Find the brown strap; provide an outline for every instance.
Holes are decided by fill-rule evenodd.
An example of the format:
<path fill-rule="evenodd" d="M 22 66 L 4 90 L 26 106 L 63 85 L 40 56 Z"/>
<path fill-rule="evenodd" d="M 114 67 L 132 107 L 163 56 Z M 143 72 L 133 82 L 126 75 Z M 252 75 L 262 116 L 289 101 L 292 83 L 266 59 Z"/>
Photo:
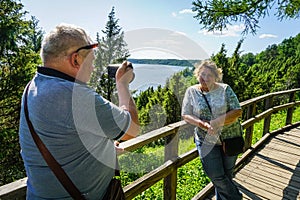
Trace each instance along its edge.
<path fill-rule="evenodd" d="M 29 83 L 26 88 L 24 104 L 24 109 L 26 120 L 28 124 L 29 129 L 33 138 L 33 139 L 46 162 L 60 182 L 66 190 L 72 197 L 73 199 L 78 200 L 85 200 L 85 198 L 74 184 L 72 181 L 65 172 L 60 165 L 49 151 L 45 145 L 35 131 L 33 126 L 29 118 L 27 103 L 27 99 L 30 82 Z"/>

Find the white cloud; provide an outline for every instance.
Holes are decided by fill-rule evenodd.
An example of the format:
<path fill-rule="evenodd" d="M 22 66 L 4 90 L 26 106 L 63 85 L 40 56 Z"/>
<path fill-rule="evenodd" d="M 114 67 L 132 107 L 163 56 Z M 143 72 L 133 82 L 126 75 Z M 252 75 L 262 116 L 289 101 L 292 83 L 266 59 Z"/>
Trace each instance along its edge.
<path fill-rule="evenodd" d="M 244 24 L 239 24 L 241 25 L 229 25 L 225 30 L 221 31 L 214 31 L 202 30 L 197 33 L 199 33 L 205 35 L 209 35 L 217 37 L 236 37 L 240 35 L 240 31 L 241 32 L 244 30 L 245 26 Z"/>
<path fill-rule="evenodd" d="M 172 12 L 172 16 L 174 17 L 178 17 L 177 16 L 176 12 Z"/>
<path fill-rule="evenodd" d="M 262 34 L 258 37 L 261 39 L 270 38 L 277 38 L 278 36 L 277 35 L 269 34 Z"/>
<path fill-rule="evenodd" d="M 180 15 L 189 14 L 194 14 L 196 13 L 191 10 L 193 9 L 183 9 L 178 12 L 172 12 L 172 16 L 176 18 L 181 18 Z"/>
<path fill-rule="evenodd" d="M 184 9 L 180 11 L 179 10 L 179 14 L 195 14 L 194 10 L 193 12 L 192 9 Z"/>

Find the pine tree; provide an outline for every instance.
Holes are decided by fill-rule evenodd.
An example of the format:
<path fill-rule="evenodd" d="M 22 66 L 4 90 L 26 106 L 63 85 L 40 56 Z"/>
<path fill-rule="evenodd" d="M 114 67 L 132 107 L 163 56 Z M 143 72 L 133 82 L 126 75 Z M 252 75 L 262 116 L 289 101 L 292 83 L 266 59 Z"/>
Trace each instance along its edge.
<path fill-rule="evenodd" d="M 24 89 L 29 80 L 33 77 L 37 65 L 41 63 L 38 53 L 40 46 L 40 41 L 42 37 L 41 32 L 37 27 L 37 21 L 32 18 L 32 20 L 25 20 L 24 17 L 27 11 L 23 11 L 23 5 L 20 3 L 13 0 L 1 0 L 0 3 L 1 10 L 0 19 L 0 100 L 0 185 L 5 184 L 25 176 L 25 172 L 23 162 L 19 154 L 20 150 L 18 138 L 19 122 L 21 97 Z"/>
<path fill-rule="evenodd" d="M 129 50 L 127 49 L 127 45 L 124 39 L 124 33 L 119 25 L 119 19 L 116 19 L 115 14 L 115 10 L 113 6 L 112 9 L 108 16 L 108 20 L 106 24 L 105 29 L 101 32 L 105 35 L 101 38 L 98 32 L 97 35 L 97 40 L 100 45 L 99 49 L 96 53 L 95 64 L 95 70 L 90 81 L 90 85 L 95 88 L 96 91 L 104 97 L 110 100 L 114 101 L 112 94 L 113 90 L 114 92 L 115 84 L 113 78 L 108 77 L 107 72 L 107 65 L 115 63 L 121 63 L 129 57 Z"/>

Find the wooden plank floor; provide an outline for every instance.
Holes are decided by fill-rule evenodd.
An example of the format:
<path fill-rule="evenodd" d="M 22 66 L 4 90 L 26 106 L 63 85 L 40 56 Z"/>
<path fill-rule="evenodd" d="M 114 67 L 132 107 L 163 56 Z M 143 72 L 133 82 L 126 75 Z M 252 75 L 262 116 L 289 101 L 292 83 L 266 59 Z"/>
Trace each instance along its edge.
<path fill-rule="evenodd" d="M 300 199 L 300 126 L 289 131 L 274 136 L 258 151 L 255 154 L 249 161 L 249 163 L 239 170 L 234 179 L 239 188 L 243 193 L 244 199 L 267 199 L 274 200 L 281 199 L 291 200 Z"/>

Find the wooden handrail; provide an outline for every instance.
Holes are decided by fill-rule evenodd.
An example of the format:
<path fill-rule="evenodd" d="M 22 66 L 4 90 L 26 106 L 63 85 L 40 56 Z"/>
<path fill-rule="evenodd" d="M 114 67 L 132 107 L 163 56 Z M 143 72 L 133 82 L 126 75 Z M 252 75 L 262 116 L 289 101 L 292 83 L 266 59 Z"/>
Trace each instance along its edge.
<path fill-rule="evenodd" d="M 119 145 L 123 148 L 124 148 L 125 152 L 128 151 L 132 151 L 139 148 L 144 146 L 159 139 L 166 137 L 172 134 L 178 130 L 180 128 L 185 128 L 189 125 L 184 121 L 181 121 L 174 123 L 160 128 L 147 133 L 137 137 L 124 142 Z"/>
<path fill-rule="evenodd" d="M 189 162 L 198 157 L 197 148 L 178 156 L 178 130 L 185 129 L 191 126 L 184 121 L 180 121 L 152 131 L 120 144 L 125 150 L 125 152 L 131 152 L 150 143 L 163 138 L 168 142 L 170 142 L 165 150 L 165 159 L 164 164 L 136 180 L 132 183 L 124 187 L 125 194 L 127 199 L 131 199 L 144 191 L 160 180 L 164 178 L 164 199 L 175 200 L 176 198 L 177 169 Z M 246 159 L 244 157 L 251 153 L 253 148 L 258 145 L 260 141 L 252 146 L 252 142 L 253 128 L 254 124 L 264 119 L 264 136 L 262 139 L 268 136 L 271 119 L 271 115 L 275 112 L 286 109 L 288 110 L 286 120 L 286 128 L 291 126 L 293 111 L 295 107 L 300 105 L 300 101 L 295 101 L 296 92 L 300 92 L 300 88 L 295 89 L 271 93 L 264 95 L 245 101 L 240 104 L 244 112 L 248 112 L 243 121 L 242 125 L 245 130 L 245 146 L 247 150 L 239 161 L 241 162 Z M 0 187 L 0 199 L 25 199 L 26 186 L 25 182 L 26 178 L 20 180 Z M 273 105 L 274 98 L 283 95 L 289 95 L 288 103 L 280 105 Z M 210 184 L 194 199 L 203 199 L 212 189 L 212 184 Z M 265 103 L 264 110 L 257 114 L 257 105 L 260 101 Z"/>

